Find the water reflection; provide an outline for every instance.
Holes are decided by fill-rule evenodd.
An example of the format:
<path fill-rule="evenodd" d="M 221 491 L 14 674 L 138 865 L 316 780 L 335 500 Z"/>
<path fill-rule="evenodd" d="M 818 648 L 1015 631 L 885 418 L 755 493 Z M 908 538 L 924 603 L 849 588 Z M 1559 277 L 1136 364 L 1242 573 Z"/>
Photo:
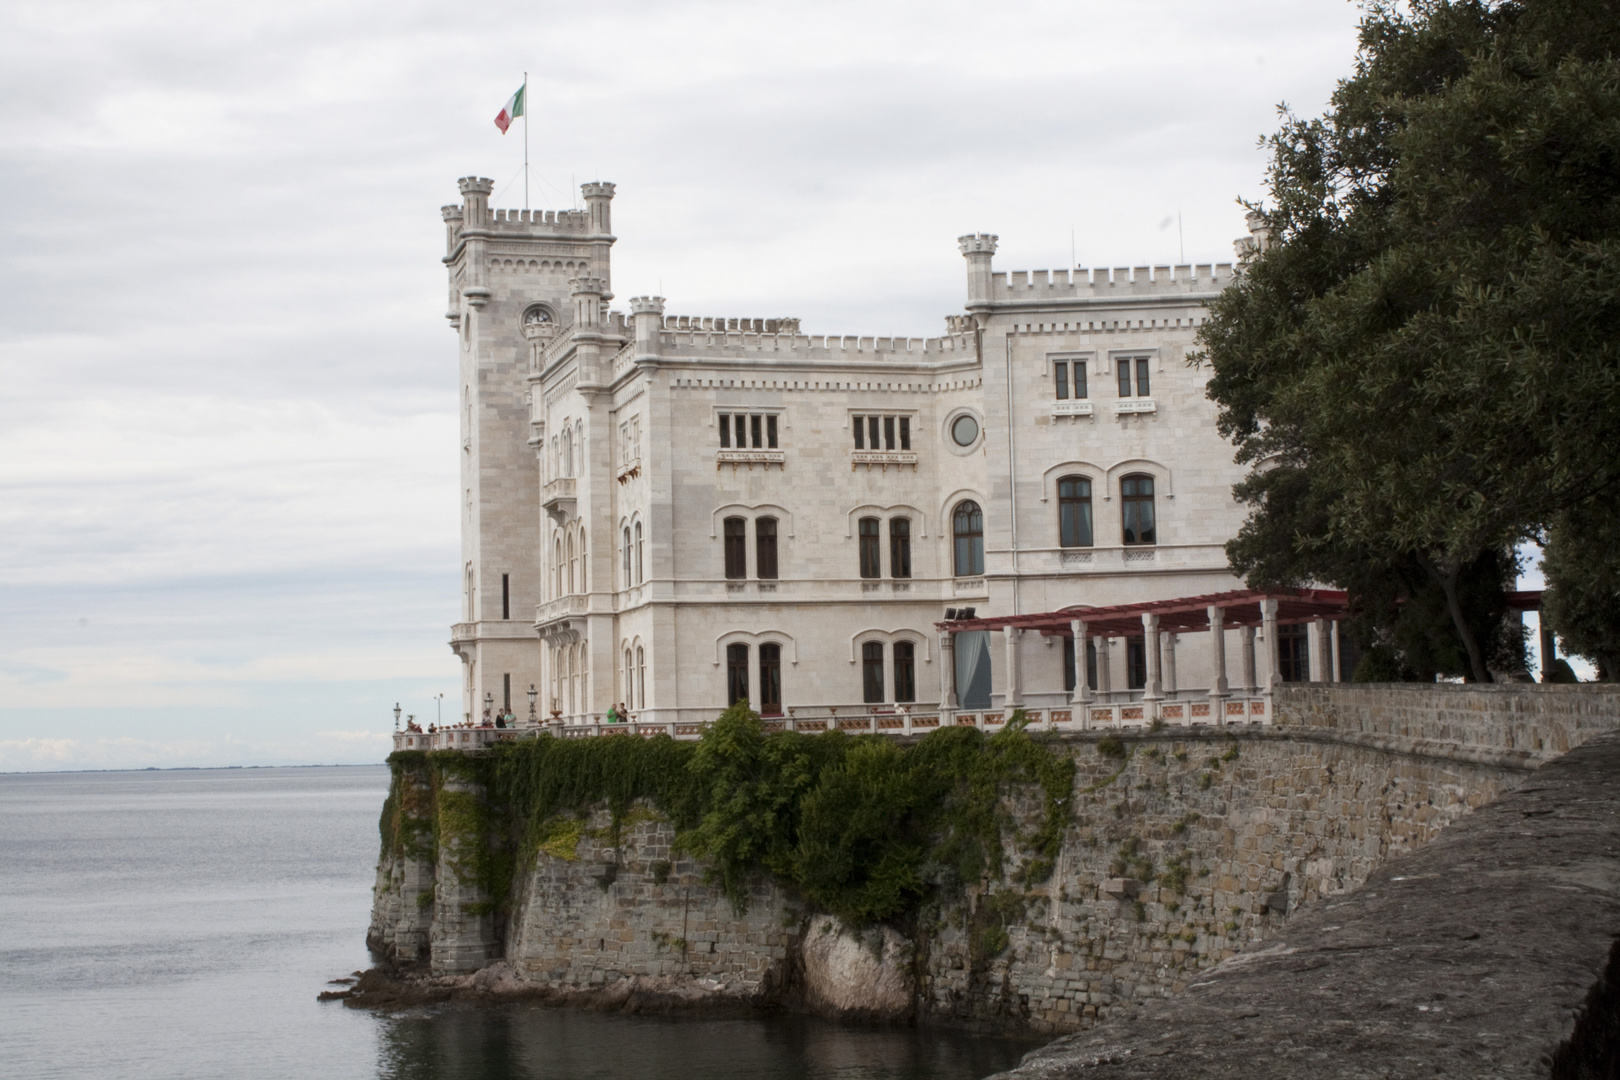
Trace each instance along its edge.
<path fill-rule="evenodd" d="M 602 1015 L 518 1004 L 489 1008 L 444 1007 L 382 1017 L 378 1077 L 389 1080 L 697 1080 L 744 1077 L 771 1080 L 970 1080 L 1011 1067 L 1033 1043 L 935 1030 L 862 1028 L 797 1017 L 730 1020 Z"/>

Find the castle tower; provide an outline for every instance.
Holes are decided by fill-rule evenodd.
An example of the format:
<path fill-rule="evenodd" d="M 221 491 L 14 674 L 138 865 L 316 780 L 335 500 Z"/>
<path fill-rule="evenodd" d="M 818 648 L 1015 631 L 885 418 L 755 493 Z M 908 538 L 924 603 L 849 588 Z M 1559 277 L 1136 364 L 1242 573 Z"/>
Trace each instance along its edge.
<path fill-rule="evenodd" d="M 585 184 L 586 211 L 494 210 L 489 205 L 493 182 L 472 176 L 459 181 L 462 203 L 442 209 L 447 234 L 448 320 L 459 337 L 462 581 L 461 609 L 449 643 L 464 662 L 462 713 L 478 721 L 488 705 L 527 718 L 529 685 L 543 686 L 541 647 L 533 626 L 542 596 L 541 458 L 547 445 L 545 414 L 531 402 L 531 376 L 547 342 L 576 322 L 571 282 L 582 277 L 609 279 L 611 184 Z"/>

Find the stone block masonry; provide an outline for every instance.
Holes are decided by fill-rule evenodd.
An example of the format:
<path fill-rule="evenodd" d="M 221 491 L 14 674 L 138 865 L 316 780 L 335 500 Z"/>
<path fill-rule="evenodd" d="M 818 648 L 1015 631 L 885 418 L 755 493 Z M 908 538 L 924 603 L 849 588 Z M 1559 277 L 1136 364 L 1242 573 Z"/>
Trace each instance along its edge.
<path fill-rule="evenodd" d="M 1342 901 L 1391 860 L 1423 850 L 1453 822 L 1521 785 L 1545 762 L 1620 723 L 1620 692 L 1593 687 L 1357 687 L 1285 686 L 1277 691 L 1277 724 L 1267 728 L 1181 728 L 1052 736 L 1077 762 L 1071 821 L 1050 877 L 1026 884 L 1016 857 L 1000 879 L 981 881 L 906 925 L 894 927 L 873 954 L 881 971 L 842 961 L 808 973 L 828 947 L 829 919 L 762 878 L 740 916 L 694 862 L 679 855 L 671 825 L 644 808 L 627 815 L 615 847 L 605 810 L 528 856 L 515 851 L 505 899 L 475 891 L 501 875 L 459 873 L 423 762 L 396 760 L 396 799 L 420 817 L 439 814 L 438 830 L 404 824 L 386 832 L 370 937 L 375 949 L 449 975 L 500 959 L 527 985 L 554 992 L 582 992 L 635 980 L 702 988 L 756 1002 L 800 1003 L 841 1014 L 1077 1032 L 1185 990 L 1222 962 L 1287 933 L 1298 913 Z M 1003 800 L 1009 851 L 1041 818 L 1039 798 L 1012 791 Z M 841 976 L 883 989 L 879 996 L 836 983 Z M 436 853 L 410 837 L 437 835 Z"/>

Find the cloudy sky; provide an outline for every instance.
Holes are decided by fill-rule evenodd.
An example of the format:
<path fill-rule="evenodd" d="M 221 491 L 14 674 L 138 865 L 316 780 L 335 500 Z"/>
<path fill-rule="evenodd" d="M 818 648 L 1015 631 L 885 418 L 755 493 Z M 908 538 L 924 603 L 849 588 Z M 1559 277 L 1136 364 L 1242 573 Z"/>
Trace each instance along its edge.
<path fill-rule="evenodd" d="M 1314 114 L 1352 62 L 1357 9 L 1342 0 L 1088 0 L 983 2 L 487 4 L 285 0 L 272 4 L 9 0 L 0 15 L 0 770 L 381 760 L 394 702 L 431 722 L 439 692 L 455 702 L 460 668 L 445 642 L 456 611 L 455 343 L 444 321 L 440 205 L 455 200 L 457 176 L 494 177 L 499 206 L 523 206 L 521 131 L 501 137 L 491 119 L 529 70 L 533 206 L 569 207 L 576 182 L 617 182 L 615 278 L 621 296 L 662 291 L 674 313 L 801 317 L 810 333 L 937 334 L 964 291 L 956 235 L 981 229 L 1001 235 L 1000 268 L 1085 266 L 1226 260 L 1243 225 L 1237 197 L 1261 195 L 1259 136 L 1275 128 L 1278 102 Z"/>

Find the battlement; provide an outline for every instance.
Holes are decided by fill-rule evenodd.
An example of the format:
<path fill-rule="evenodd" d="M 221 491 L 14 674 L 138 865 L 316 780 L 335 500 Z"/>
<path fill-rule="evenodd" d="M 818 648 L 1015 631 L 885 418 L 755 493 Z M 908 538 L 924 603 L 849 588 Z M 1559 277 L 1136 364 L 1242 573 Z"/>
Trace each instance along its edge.
<path fill-rule="evenodd" d="M 798 334 L 800 323 L 799 318 L 779 318 L 771 319 L 708 317 L 666 316 L 662 327 L 667 330 L 684 330 L 717 333 L 733 332 L 759 334 Z"/>
<path fill-rule="evenodd" d="M 991 293 L 993 301 L 1022 301 L 1067 298 L 1095 302 L 1151 296 L 1204 295 L 1220 291 L 1230 284 L 1234 273 L 1232 263 L 1146 266 L 1130 268 L 1059 270 L 996 272 L 991 275 Z"/>
<path fill-rule="evenodd" d="M 971 333 L 932 338 L 818 335 L 804 335 L 797 332 L 798 319 L 778 321 L 793 324 L 773 332 L 751 327 L 778 320 L 669 319 L 659 337 L 659 354 L 672 359 L 768 357 L 790 360 L 935 362 L 976 357 L 975 336 Z M 684 327 L 677 325 L 681 320 L 690 323 Z"/>

